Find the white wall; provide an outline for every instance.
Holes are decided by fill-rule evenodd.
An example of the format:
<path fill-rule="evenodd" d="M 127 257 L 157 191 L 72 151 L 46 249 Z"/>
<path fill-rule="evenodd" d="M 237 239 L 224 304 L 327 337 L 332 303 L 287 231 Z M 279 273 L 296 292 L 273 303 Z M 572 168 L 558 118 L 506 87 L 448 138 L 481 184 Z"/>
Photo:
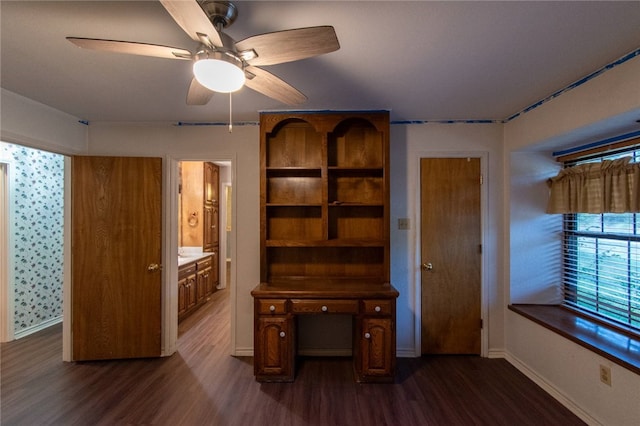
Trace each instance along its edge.
<path fill-rule="evenodd" d="M 601 389 L 596 366 L 606 362 L 599 356 L 505 309 L 506 303 L 554 299 L 550 276 L 538 279 L 529 256 L 521 255 L 526 248 L 538 252 L 553 240 L 558 227 L 538 215 L 544 208 L 542 181 L 556 170 L 549 153 L 561 143 L 566 147 L 580 145 L 587 139 L 620 131 L 631 117 L 640 118 L 640 56 L 631 60 L 505 124 L 439 124 L 393 125 L 391 132 L 391 231 L 392 282 L 401 293 L 398 303 L 398 351 L 407 355 L 418 350 L 416 337 L 418 265 L 419 158 L 471 152 L 483 153 L 487 159 L 485 222 L 485 259 L 484 271 L 489 355 L 502 353 L 546 389 L 562 398 L 590 421 L 618 425 L 628 424 L 640 416 L 633 408 L 638 406 L 639 376 L 612 364 L 613 387 Z M 233 163 L 236 222 L 234 229 L 237 305 L 232 315 L 236 339 L 232 344 L 236 354 L 250 355 L 252 347 L 252 300 L 249 292 L 259 281 L 259 130 L 257 126 L 235 127 L 232 135 L 223 127 L 178 127 L 165 124 L 92 124 L 87 127 L 68 115 L 3 90 L 1 134 L 7 141 L 66 154 L 89 152 L 96 155 L 134 155 L 163 157 L 168 161 L 195 158 L 231 159 Z M 410 231 L 396 230 L 399 217 L 410 218 Z M 539 172 L 532 169 L 534 164 L 542 166 Z M 568 362 L 570 366 L 565 371 L 560 368 Z M 169 221 L 167 227 L 176 226 Z"/>
<path fill-rule="evenodd" d="M 170 177 L 176 161 L 193 159 L 232 160 L 234 192 L 233 196 L 235 221 L 231 235 L 233 240 L 232 265 L 235 282 L 231 284 L 232 298 L 236 297 L 236 303 L 232 308 L 232 352 L 237 355 L 252 356 L 253 340 L 253 301 L 249 292 L 259 283 L 260 272 L 259 267 L 260 254 L 259 249 L 259 126 L 235 126 L 231 135 L 226 126 L 179 126 L 163 123 L 120 124 L 110 123 L 97 123 L 89 125 L 89 155 L 139 156 L 152 156 L 164 158 L 165 174 Z M 177 187 L 170 188 L 171 179 L 165 179 L 165 216 L 165 247 L 164 262 L 168 276 L 177 277 L 177 205 L 171 210 L 169 200 L 177 197 Z M 166 316 L 177 310 L 177 305 L 165 307 Z M 172 349 L 165 339 L 164 353 L 171 353 Z M 175 330 L 169 332 L 175 336 Z"/>
<path fill-rule="evenodd" d="M 391 274 L 392 282 L 400 292 L 398 303 L 398 354 L 413 352 L 417 357 L 420 353 L 419 339 L 420 301 L 420 229 L 419 225 L 420 213 L 420 158 L 434 157 L 485 156 L 483 192 L 483 309 L 485 341 L 484 350 L 486 356 L 502 352 L 504 348 L 503 322 L 504 312 L 503 286 L 501 270 L 504 266 L 499 255 L 501 251 L 499 235 L 501 228 L 503 209 L 501 195 L 503 191 L 502 160 L 502 124 L 411 124 L 391 126 Z M 410 219 L 411 229 L 407 231 L 397 230 L 397 220 L 402 216 Z"/>
<path fill-rule="evenodd" d="M 87 126 L 80 123 L 78 118 L 6 90 L 0 88 L 0 141 L 12 143 L 65 155 L 81 154 L 86 152 L 87 146 Z M 69 252 L 65 250 L 64 270 L 65 282 L 63 291 L 67 291 L 70 261 Z M 65 186 L 65 229 L 69 229 L 70 217 L 67 207 L 70 193 Z M 66 316 L 70 307 L 70 301 L 67 297 L 63 304 L 63 315 Z M 1 293 L 3 298 L 13 298 L 13 288 Z M 69 335 L 70 326 L 69 321 L 64 321 L 65 335 Z M 70 246 L 70 238 L 69 233 L 65 233 L 65 246 Z M 6 252 L 9 258 L 13 257 L 12 247 L 8 247 Z M 63 349 L 63 358 L 68 359 L 67 349 Z M 7 307 L 6 299 L 0 302 Z M 68 165 L 65 161 L 65 173 Z"/>
<path fill-rule="evenodd" d="M 505 147 L 507 151 L 524 150 L 529 151 L 543 147 L 558 148 L 549 142 L 560 140 L 566 146 L 577 146 L 597 134 L 615 133 L 618 127 L 633 125 L 640 116 L 640 55 L 632 59 L 567 92 L 511 121 L 505 125 Z"/>
<path fill-rule="evenodd" d="M 546 215 L 545 210 L 548 197 L 547 179 L 557 173 L 561 166 L 547 153 L 533 152 L 513 152 L 510 158 L 510 197 L 511 201 L 510 220 L 510 284 L 507 288 L 510 297 L 505 299 L 511 303 L 525 303 L 556 304 L 562 302 L 562 296 L 558 285 L 561 272 L 561 247 L 562 215 Z M 533 228 L 540 232 L 532 232 Z"/>
<path fill-rule="evenodd" d="M 392 282 L 399 291 L 397 322 L 398 337 L 397 346 L 399 355 L 412 356 L 416 353 L 416 308 L 416 277 L 419 272 L 416 249 L 418 229 L 415 225 L 419 217 L 419 205 L 416 201 L 419 185 L 419 156 L 429 156 L 435 152 L 464 153 L 488 153 L 488 178 L 485 183 L 492 188 L 488 202 L 486 254 L 487 262 L 486 287 L 490 308 L 489 316 L 490 348 L 503 348 L 502 299 L 502 287 L 499 281 L 496 235 L 502 209 L 499 197 L 502 188 L 500 147 L 502 134 L 501 125 L 438 124 L 434 125 L 393 125 L 391 131 L 391 201 L 392 207 L 391 246 Z M 259 283 L 259 130 L 257 126 L 234 127 L 233 133 L 229 134 L 226 127 L 210 126 L 179 127 L 167 124 L 98 124 L 89 125 L 89 153 L 93 155 L 125 155 L 160 156 L 178 160 L 193 158 L 234 158 L 237 225 L 234 229 L 237 258 L 236 292 L 237 304 L 234 320 L 236 337 L 234 353 L 241 355 L 251 355 L 253 326 L 251 289 Z M 330 327 L 319 327 L 311 321 L 302 325 L 325 334 L 314 341 L 301 341 L 302 346 L 327 349 L 325 340 L 339 335 L 337 345 L 348 345 L 350 333 L 340 333 L 346 322 L 337 317 Z M 398 217 L 408 217 L 414 225 L 409 231 L 399 231 L 395 225 Z"/>
<path fill-rule="evenodd" d="M 596 424 L 622 426 L 637 426 L 640 418 L 640 376 L 549 330 L 513 312 L 508 311 L 507 320 L 507 337 L 509 354 L 508 359 L 542 387 L 567 406 L 589 424 Z M 611 388 L 599 381 L 599 365 L 608 366 L 611 370 Z"/>
<path fill-rule="evenodd" d="M 84 153 L 87 148 L 87 126 L 80 123 L 78 118 L 72 116 L 4 89 L 0 89 L 0 140 L 7 142 L 67 155 Z"/>
<path fill-rule="evenodd" d="M 511 266 L 504 271 L 511 303 L 538 303 L 555 301 L 560 277 L 560 266 L 548 254 L 547 250 L 555 250 L 559 257 L 559 215 L 544 215 L 546 204 L 544 180 L 555 175 L 559 167 L 551 155 L 551 151 L 578 146 L 598 138 L 626 133 L 640 116 L 640 57 L 636 57 L 513 120 L 505 125 L 505 174 L 508 184 L 505 193 L 505 216 L 510 218 L 504 229 L 505 248 L 503 256 Z M 612 425 L 636 425 L 640 416 L 640 376 L 606 360 L 594 353 L 508 310 L 505 323 L 507 357 L 540 385 L 561 400 L 589 423 Z M 611 388 L 599 382 L 599 364 L 611 366 L 613 379 Z"/>

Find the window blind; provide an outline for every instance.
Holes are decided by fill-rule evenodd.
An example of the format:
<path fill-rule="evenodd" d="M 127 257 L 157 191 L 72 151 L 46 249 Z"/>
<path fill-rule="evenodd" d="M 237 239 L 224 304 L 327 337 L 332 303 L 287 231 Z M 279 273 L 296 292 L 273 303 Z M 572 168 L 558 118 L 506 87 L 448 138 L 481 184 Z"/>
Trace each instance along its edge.
<path fill-rule="evenodd" d="M 563 253 L 564 275 L 563 284 L 565 303 L 572 306 L 589 311 L 640 330 L 640 237 L 637 233 L 639 218 L 637 213 L 628 214 L 569 214 L 564 216 L 564 249 Z"/>
<path fill-rule="evenodd" d="M 640 213 L 568 213 L 563 215 L 563 283 L 564 300 L 566 305 L 590 312 L 596 315 L 632 328 L 640 333 Z M 582 159 L 565 163 L 565 167 L 631 156 L 631 163 L 637 163 L 640 158 L 637 146 L 615 153 L 605 152 Z"/>

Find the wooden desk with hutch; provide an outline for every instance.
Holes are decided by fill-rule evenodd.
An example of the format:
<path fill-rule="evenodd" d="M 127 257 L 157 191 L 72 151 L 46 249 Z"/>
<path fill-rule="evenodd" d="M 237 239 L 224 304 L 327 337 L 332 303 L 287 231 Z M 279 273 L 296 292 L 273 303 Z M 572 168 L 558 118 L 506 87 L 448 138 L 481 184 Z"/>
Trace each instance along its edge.
<path fill-rule="evenodd" d="M 261 198 L 261 283 L 251 292 L 254 299 L 254 373 L 258 381 L 293 381 L 295 377 L 296 337 L 296 320 L 299 315 L 349 314 L 353 316 L 353 353 L 355 377 L 358 382 L 390 382 L 394 380 L 396 341 L 396 300 L 398 293 L 389 282 L 389 116 L 386 112 L 263 113 L 260 118 Z"/>

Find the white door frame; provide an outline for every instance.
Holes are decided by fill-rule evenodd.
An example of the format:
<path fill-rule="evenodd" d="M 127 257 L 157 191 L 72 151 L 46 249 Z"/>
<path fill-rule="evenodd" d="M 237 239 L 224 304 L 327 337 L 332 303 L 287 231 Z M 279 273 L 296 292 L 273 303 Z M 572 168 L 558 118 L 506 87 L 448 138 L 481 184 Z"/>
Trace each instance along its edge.
<path fill-rule="evenodd" d="M 178 163 L 182 161 L 219 161 L 230 162 L 231 187 L 236 187 L 236 170 L 237 160 L 235 152 L 227 154 L 220 154 L 210 157 L 206 156 L 195 158 L 184 158 L 166 157 L 165 166 L 166 179 L 165 198 L 165 227 L 166 233 L 163 259 L 164 263 L 163 319 L 162 355 L 167 356 L 172 354 L 176 351 L 177 335 L 178 288 L 177 284 L 178 270 L 178 209 Z M 222 264 L 226 266 L 226 258 L 231 257 L 230 304 L 230 345 L 231 355 L 235 355 L 236 339 L 236 310 L 237 286 L 235 282 L 237 262 L 232 260 L 237 259 L 236 252 L 236 243 L 237 227 L 233 225 L 230 236 L 231 242 L 230 247 L 231 253 L 227 253 L 226 246 L 219 239 L 219 272 Z M 231 217 L 232 223 L 237 223 L 237 210 L 236 203 L 237 197 L 233 195 Z"/>
<path fill-rule="evenodd" d="M 13 273 L 12 238 L 10 232 L 10 203 L 11 199 L 10 194 L 10 184 L 12 169 L 11 163 L 4 160 L 0 162 L 0 272 L 0 342 L 6 342 L 14 339 L 14 298 Z"/>
<path fill-rule="evenodd" d="M 481 186 L 481 242 L 483 249 L 483 255 L 481 261 L 481 313 L 483 321 L 483 326 L 481 330 L 481 357 L 488 357 L 488 338 L 489 334 L 488 307 L 488 259 L 486 247 L 487 235 L 488 201 L 488 188 L 487 175 L 488 151 L 417 151 L 415 155 L 415 170 L 416 182 L 414 195 L 416 224 L 415 235 L 415 252 L 413 272 L 415 271 L 413 276 L 415 297 L 414 302 L 415 322 L 414 326 L 415 356 L 421 357 L 421 272 L 421 214 L 421 180 L 420 175 L 422 158 L 480 158 L 481 164 L 481 171 L 484 181 Z"/>
<path fill-rule="evenodd" d="M 230 181 L 220 181 L 221 192 L 219 213 L 220 211 L 220 219 L 219 244 L 220 248 L 219 252 L 220 256 L 219 269 L 219 283 L 218 288 L 222 289 L 226 288 L 227 278 L 227 270 L 226 266 L 230 253 L 227 252 L 227 228 L 228 224 L 227 221 L 228 213 L 227 209 L 228 203 L 228 190 L 233 187 Z M 233 191 L 231 199 L 233 203 Z M 233 209 L 230 210 L 233 214 Z"/>

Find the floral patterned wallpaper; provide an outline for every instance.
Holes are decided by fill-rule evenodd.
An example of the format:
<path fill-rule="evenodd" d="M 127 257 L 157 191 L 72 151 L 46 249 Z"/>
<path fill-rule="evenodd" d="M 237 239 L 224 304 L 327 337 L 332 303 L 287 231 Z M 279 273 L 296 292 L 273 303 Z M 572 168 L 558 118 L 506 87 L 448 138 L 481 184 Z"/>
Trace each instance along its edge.
<path fill-rule="evenodd" d="M 64 187 L 64 156 L 0 142 L 0 158 L 11 163 L 10 200 L 10 218 L 9 231 L 12 238 L 14 259 L 13 264 L 14 304 L 15 308 L 14 321 L 14 333 L 18 334 L 22 331 L 37 326 L 45 321 L 55 319 L 62 316 L 63 261 Z"/>

